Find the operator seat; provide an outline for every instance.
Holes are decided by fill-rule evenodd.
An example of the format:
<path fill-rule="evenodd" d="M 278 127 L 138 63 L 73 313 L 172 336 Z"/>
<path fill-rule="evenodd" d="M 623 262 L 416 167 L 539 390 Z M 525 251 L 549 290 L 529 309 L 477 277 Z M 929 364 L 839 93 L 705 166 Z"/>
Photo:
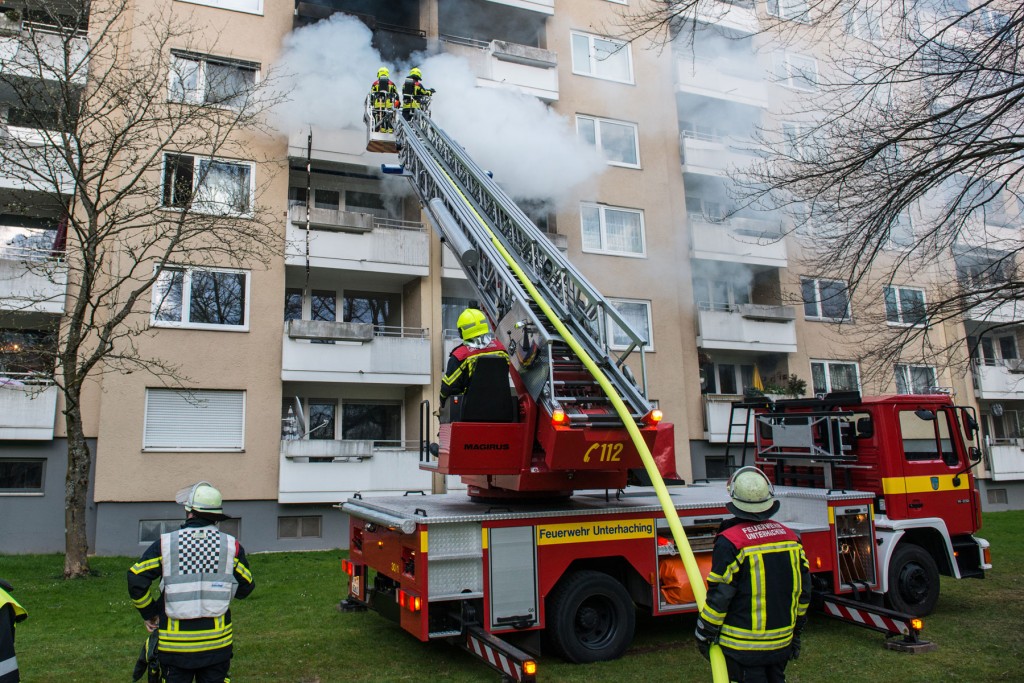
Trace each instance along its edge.
<path fill-rule="evenodd" d="M 506 423 L 516 421 L 517 401 L 513 396 L 509 383 L 509 364 L 504 358 L 492 356 L 484 356 L 477 360 L 466 391 L 460 398 L 461 408 L 461 415 L 452 415 L 453 421 Z"/>

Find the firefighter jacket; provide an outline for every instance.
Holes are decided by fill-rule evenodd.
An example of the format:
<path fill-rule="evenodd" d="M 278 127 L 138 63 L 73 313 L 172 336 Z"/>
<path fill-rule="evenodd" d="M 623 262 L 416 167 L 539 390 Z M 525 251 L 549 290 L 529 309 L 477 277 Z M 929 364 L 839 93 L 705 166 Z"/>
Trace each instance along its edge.
<path fill-rule="evenodd" d="M 382 109 L 397 108 L 400 106 L 400 101 L 398 89 L 394 82 L 386 78 L 381 78 L 373 82 L 370 93 L 371 101 L 374 108 Z"/>
<path fill-rule="evenodd" d="M 404 82 L 402 92 L 402 110 L 417 109 L 421 107 L 423 99 L 429 95 L 433 94 L 434 90 L 423 87 L 421 79 L 412 77 L 407 77 Z"/>
<path fill-rule="evenodd" d="M 805 616 L 811 597 L 809 565 L 799 540 L 794 532 L 778 522 L 732 519 L 723 522 L 716 537 L 708 581 L 707 601 L 699 616 L 712 627 L 720 629 L 719 642 L 728 656 L 744 664 L 755 665 L 788 658 L 788 650 L 793 638 L 796 621 Z"/>
<path fill-rule="evenodd" d="M 440 400 L 442 407 L 449 396 L 465 393 L 467 389 L 478 358 L 486 356 L 493 356 L 500 357 L 509 363 L 509 356 L 504 346 L 496 339 L 492 339 L 488 344 L 482 347 L 475 347 L 462 344 L 453 349 L 449 356 L 445 374 L 442 380 L 440 392 Z"/>
<path fill-rule="evenodd" d="M 0 683 L 17 683 L 21 680 L 14 647 L 15 639 L 15 624 L 27 618 L 27 611 L 5 590 L 0 587 Z"/>
<path fill-rule="evenodd" d="M 251 593 L 255 585 L 244 551 L 235 538 L 218 530 L 211 521 L 193 516 L 178 530 L 161 536 L 128 571 L 129 595 L 143 618 L 160 617 L 158 652 L 162 662 L 189 668 L 201 668 L 230 658 L 232 653 L 232 629 L 229 605 L 232 597 L 243 599 Z M 155 600 L 149 591 L 152 581 L 161 578 L 161 595 Z"/>

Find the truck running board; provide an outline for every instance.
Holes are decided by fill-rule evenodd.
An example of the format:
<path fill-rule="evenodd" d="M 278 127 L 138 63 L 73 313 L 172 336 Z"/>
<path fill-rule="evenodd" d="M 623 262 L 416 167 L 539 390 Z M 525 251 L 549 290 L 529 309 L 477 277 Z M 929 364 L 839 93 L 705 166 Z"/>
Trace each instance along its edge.
<path fill-rule="evenodd" d="M 821 602 L 818 606 L 822 614 L 835 619 L 884 633 L 887 637 L 885 644 L 886 649 L 915 653 L 938 649 L 936 644 L 920 639 L 920 634 L 923 624 L 919 618 L 882 607 L 830 594 L 817 594 L 816 599 Z M 902 640 L 891 640 L 898 636 L 903 636 Z"/>
<path fill-rule="evenodd" d="M 504 681 L 514 681 L 524 683 L 536 683 L 536 660 L 525 652 L 502 640 L 486 632 L 480 626 L 471 626 L 460 639 L 452 639 L 453 643 L 461 647 L 501 674 Z"/>

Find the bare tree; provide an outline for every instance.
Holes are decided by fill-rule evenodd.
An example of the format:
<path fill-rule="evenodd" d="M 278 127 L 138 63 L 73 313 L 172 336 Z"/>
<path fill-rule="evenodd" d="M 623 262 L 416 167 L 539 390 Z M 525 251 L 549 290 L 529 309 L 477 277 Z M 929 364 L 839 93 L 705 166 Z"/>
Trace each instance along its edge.
<path fill-rule="evenodd" d="M 158 320 L 181 319 L 183 279 L 191 266 L 248 267 L 264 265 L 283 248 L 279 224 L 259 199 L 268 181 L 255 182 L 252 140 L 268 132 L 261 117 L 281 95 L 272 92 L 270 79 L 257 80 L 254 65 L 207 59 L 215 45 L 196 43 L 203 32 L 166 12 L 144 15 L 128 0 L 33 0 L 6 3 L 4 19 L 23 22 L 0 48 L 0 88 L 7 105 L 7 124 L 0 133 L 0 169 L 7 183 L 21 188 L 7 196 L 7 211 L 50 220 L 56 234 L 55 257 L 34 262 L 33 268 L 55 282 L 68 282 L 58 296 L 66 302 L 55 341 L 51 371 L 63 397 L 68 446 L 65 577 L 76 577 L 88 571 L 85 513 L 92 455 L 85 437 L 82 409 L 83 386 L 107 373 L 149 371 L 167 385 L 180 386 L 185 379 L 177 367 L 139 352 L 138 338 L 148 333 L 151 316 Z M 191 275 L 191 315 L 229 323 L 239 312 L 240 280 L 234 272 L 205 270 Z M 21 301 L 15 305 L 30 310 L 39 301 Z"/>
<path fill-rule="evenodd" d="M 754 31 L 762 51 L 798 45 L 819 58 L 819 68 L 810 74 L 789 63 L 777 77 L 803 80 L 809 92 L 784 104 L 758 134 L 763 147 L 760 161 L 736 176 L 737 206 L 783 211 L 802 239 L 809 272 L 849 283 L 846 296 L 885 303 L 884 314 L 861 315 L 846 335 L 861 331 L 865 359 L 882 368 L 915 355 L 933 364 L 964 359 L 964 319 L 979 321 L 991 329 L 1024 321 L 1024 282 L 1018 267 L 1024 244 L 1024 195 L 1020 175 L 1024 165 L 1024 66 L 1019 58 L 1024 44 L 1024 4 L 1010 0 L 769 0 Z M 749 0 L 681 0 L 643 3 L 623 11 L 619 36 L 681 51 L 694 49 L 702 31 L 715 31 L 714 21 L 737 6 L 755 7 Z M 932 286 L 924 302 L 901 300 L 898 286 L 925 273 Z M 896 317 L 904 326 L 885 325 Z"/>

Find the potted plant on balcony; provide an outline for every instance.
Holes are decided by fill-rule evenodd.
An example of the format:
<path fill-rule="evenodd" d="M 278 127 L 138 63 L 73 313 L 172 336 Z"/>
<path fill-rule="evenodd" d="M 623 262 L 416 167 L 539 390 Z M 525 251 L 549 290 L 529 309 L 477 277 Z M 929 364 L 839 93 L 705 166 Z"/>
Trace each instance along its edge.
<path fill-rule="evenodd" d="M 780 373 L 769 377 L 765 380 L 763 391 L 748 387 L 745 392 L 748 397 L 765 396 L 773 400 L 777 400 L 785 398 L 799 398 L 805 394 L 807 387 L 806 381 L 793 374 Z"/>

